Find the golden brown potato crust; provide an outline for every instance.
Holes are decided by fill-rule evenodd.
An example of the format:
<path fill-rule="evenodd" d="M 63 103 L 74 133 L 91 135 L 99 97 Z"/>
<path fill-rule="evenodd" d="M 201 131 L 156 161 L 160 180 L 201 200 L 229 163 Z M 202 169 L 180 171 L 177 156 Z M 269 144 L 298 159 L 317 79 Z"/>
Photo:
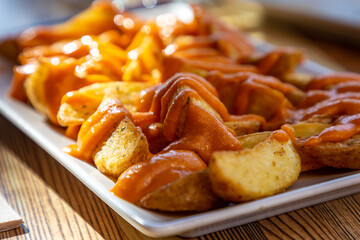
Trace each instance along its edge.
<path fill-rule="evenodd" d="M 284 142 L 280 142 L 272 138 L 268 138 L 251 148 L 246 148 L 239 151 L 221 151 L 213 153 L 209 166 L 209 174 L 213 190 L 215 193 L 225 200 L 233 202 L 241 202 L 253 200 L 276 194 L 283 191 L 294 183 L 300 174 L 301 168 L 301 160 L 291 141 Z"/>
<path fill-rule="evenodd" d="M 360 135 L 355 135 L 355 136 L 345 141 L 341 142 L 327 142 L 312 146 L 307 146 L 303 143 L 305 143 L 306 139 L 302 139 L 298 140 L 295 144 L 296 148 L 299 149 L 300 154 L 302 159 L 307 159 L 310 161 L 314 160 L 318 163 L 328 166 L 338 168 L 343 168 L 360 169 Z"/>
<path fill-rule="evenodd" d="M 224 203 L 218 196 L 213 193 L 210 182 L 207 169 L 189 175 L 165 186 L 154 192 L 149 194 L 141 199 L 138 203 L 138 205 L 145 208 L 166 211 L 205 211 L 222 206 Z"/>
<path fill-rule="evenodd" d="M 148 157 L 149 151 L 148 143 L 145 137 L 140 128 L 135 126 L 128 117 L 125 117 L 117 126 L 115 130 L 97 147 L 93 155 L 93 159 L 95 164 L 99 171 L 109 176 L 115 177 L 115 178 L 119 177 L 121 173 L 129 167 L 135 164 L 144 160 Z"/>

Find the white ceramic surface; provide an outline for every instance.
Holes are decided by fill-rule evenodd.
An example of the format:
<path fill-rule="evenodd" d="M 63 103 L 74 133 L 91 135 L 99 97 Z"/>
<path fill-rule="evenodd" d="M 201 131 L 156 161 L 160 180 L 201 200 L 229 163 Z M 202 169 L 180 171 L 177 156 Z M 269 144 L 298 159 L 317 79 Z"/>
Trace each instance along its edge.
<path fill-rule="evenodd" d="M 140 208 L 113 195 L 109 190 L 115 184 L 98 171 L 95 167 L 61 152 L 62 148 L 74 142 L 62 135 L 48 124 L 41 115 L 34 111 L 30 106 L 7 97 L 7 91 L 11 78 L 11 66 L 0 63 L 2 69 L 6 68 L 10 71 L 0 71 L 0 113 L 2 114 L 65 167 L 122 217 L 141 232 L 152 237 L 161 237 L 175 235 L 193 237 L 247 223 L 333 199 L 355 193 L 360 191 L 360 171 L 325 169 L 302 174 L 296 183 L 286 192 L 259 200 L 246 203 L 232 205 L 224 208 L 196 214 L 175 214 L 155 212 Z M 309 61 L 299 68 L 303 72 L 319 74 L 332 71 Z M 161 8 L 147 9 L 143 16 L 168 10 L 178 11 L 188 6 L 181 4 L 162 5 Z M 265 51 L 271 49 L 271 45 L 252 40 L 259 50 Z"/>

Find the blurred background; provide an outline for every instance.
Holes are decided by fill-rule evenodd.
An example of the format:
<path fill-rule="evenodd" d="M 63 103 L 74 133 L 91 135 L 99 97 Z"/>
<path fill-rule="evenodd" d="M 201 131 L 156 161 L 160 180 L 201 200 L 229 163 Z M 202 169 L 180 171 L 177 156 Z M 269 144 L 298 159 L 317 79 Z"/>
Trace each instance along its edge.
<path fill-rule="evenodd" d="M 300 1 L 286 0 L 213 0 L 209 1 L 201 0 L 185 2 L 197 2 L 206 6 L 212 14 L 233 25 L 248 32 L 253 35 L 276 45 L 294 46 L 304 48 L 309 58 L 335 70 L 345 70 L 360 72 L 360 0 L 304 0 Z M 38 24 L 50 24 L 65 20 L 87 7 L 91 4 L 92 0 L 0 0 L 0 38 L 14 35 L 28 27 Z M 170 1 L 162 0 L 116 0 L 117 3 L 128 9 L 142 7 L 150 7 Z"/>

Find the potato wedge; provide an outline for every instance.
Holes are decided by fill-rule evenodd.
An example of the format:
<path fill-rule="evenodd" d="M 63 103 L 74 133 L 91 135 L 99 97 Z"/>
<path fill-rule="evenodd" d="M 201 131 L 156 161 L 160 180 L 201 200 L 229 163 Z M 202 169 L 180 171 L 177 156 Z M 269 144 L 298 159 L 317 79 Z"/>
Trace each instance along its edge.
<path fill-rule="evenodd" d="M 267 120 L 269 120 L 274 117 L 279 110 L 279 109 L 283 107 L 284 104 L 286 104 L 287 100 L 284 96 L 284 94 L 277 90 L 269 88 L 257 88 L 252 91 L 249 99 L 249 103 L 246 110 L 246 113 L 255 114 L 259 115 L 263 117 Z"/>
<path fill-rule="evenodd" d="M 90 102 L 85 102 L 81 104 L 76 104 L 62 103 L 60 107 L 57 116 L 58 123 L 62 126 L 64 126 L 81 125 L 91 114 L 95 112 L 98 106 L 97 104 L 94 104 Z"/>
<path fill-rule="evenodd" d="M 266 132 L 261 132 L 245 135 L 236 137 L 240 141 L 243 148 L 252 148 L 259 143 L 263 141 L 270 136 L 272 132 L 270 131 L 264 131 Z"/>
<path fill-rule="evenodd" d="M 178 116 L 176 135 L 175 137 L 175 134 L 171 134 L 165 135 L 166 139 L 170 141 L 174 141 L 177 137 L 181 137 L 182 136 L 184 131 L 184 127 L 187 115 L 187 110 L 190 104 L 191 103 L 197 105 L 201 107 L 207 111 L 213 114 L 217 117 L 222 120 L 222 118 L 218 112 L 207 102 L 199 95 L 198 98 L 191 96 L 186 101 L 181 103 L 182 105 L 182 110 L 180 116 Z M 177 100 L 180 105 L 180 101 L 178 97 L 182 94 L 184 90 L 192 90 L 189 86 L 185 85 L 184 85 L 177 87 L 177 88 L 172 96 L 169 104 L 167 105 L 169 106 L 166 112 L 164 120 L 164 125 L 165 129 L 167 126 L 167 122 L 171 122 L 173 120 L 172 119 L 176 118 L 173 113 L 174 112 L 171 107 L 174 103 Z M 221 104 L 220 100 L 219 103 Z"/>
<path fill-rule="evenodd" d="M 99 171 L 107 175 L 117 178 L 124 170 L 133 165 L 146 159 L 149 153 L 149 147 L 145 136 L 142 132 L 140 128 L 135 126 L 128 117 L 125 117 L 119 124 L 114 131 L 110 133 L 106 140 L 98 145 L 92 156 L 95 164 Z"/>
<path fill-rule="evenodd" d="M 300 138 L 306 138 L 310 137 L 319 133 L 326 128 L 330 126 L 330 124 L 320 123 L 321 122 L 317 123 L 302 122 L 292 125 L 295 131 L 295 137 Z"/>
<path fill-rule="evenodd" d="M 325 166 L 325 165 L 318 161 L 318 159 L 313 157 L 313 156 L 306 151 L 304 151 L 304 139 L 306 139 L 319 133 L 325 128 L 330 126 L 329 124 L 321 123 L 314 123 L 302 122 L 297 124 L 293 125 L 293 127 L 295 131 L 295 136 L 298 140 L 294 142 L 294 144 L 300 155 L 301 159 L 301 164 L 302 172 L 321 168 Z"/>
<path fill-rule="evenodd" d="M 321 143 L 317 145 L 313 146 L 309 146 L 304 144 L 307 139 L 301 139 L 296 142 L 296 147 L 299 149 L 302 156 L 305 156 L 305 159 L 309 159 L 321 164 L 332 167 L 337 168 L 341 168 L 360 169 L 360 135 L 355 135 L 355 136 L 345 141 L 341 142 L 329 142 Z"/>
<path fill-rule="evenodd" d="M 50 26 L 38 26 L 27 30 L 22 33 L 18 39 L 18 43 L 21 49 L 35 46 L 48 44 L 65 39 L 75 39 L 86 35 L 99 34 L 110 29 L 116 29 L 117 27 L 113 19 L 118 12 L 109 1 L 95 1 L 89 8 L 65 22 Z"/>
<path fill-rule="evenodd" d="M 150 86 L 146 83 L 134 82 L 109 82 L 107 83 L 96 83 L 89 86 L 84 87 L 76 91 L 72 91 L 63 97 L 61 105 L 57 115 L 57 119 L 60 125 L 63 126 L 77 125 L 82 123 L 93 113 L 94 113 L 105 94 L 106 91 L 112 91 L 112 94 L 120 100 L 129 111 L 134 111 L 135 109 L 133 103 L 135 99 L 139 94 L 143 90 Z M 66 98 L 69 99 L 68 95 L 79 97 L 79 98 L 83 97 L 95 99 L 95 101 L 83 101 L 79 102 L 75 101 L 67 101 Z"/>
<path fill-rule="evenodd" d="M 209 177 L 207 169 L 189 175 L 165 186 L 152 193 L 149 194 L 142 198 L 137 204 L 142 207 L 150 209 L 165 211 L 205 211 L 219 207 L 224 205 L 224 201 L 212 191 Z"/>
<path fill-rule="evenodd" d="M 295 86 L 300 89 L 304 90 L 309 83 L 313 78 L 314 76 L 309 74 L 294 72 L 296 73 L 289 73 L 283 76 L 282 80 L 287 83 L 289 83 Z"/>
<path fill-rule="evenodd" d="M 297 179 L 301 170 L 301 162 L 300 157 L 290 139 L 286 142 L 280 142 L 274 138 L 268 138 L 253 147 L 237 151 L 221 151 L 213 153 L 209 166 L 209 174 L 213 190 L 215 193 L 225 200 L 236 202 L 242 202 L 261 198 L 275 194 L 283 191 L 294 183 Z"/>
<path fill-rule="evenodd" d="M 49 73 L 49 68 L 47 64 L 42 63 L 37 69 L 37 70 L 28 76 L 25 81 L 24 84 L 26 95 L 31 104 L 36 110 L 46 116 L 48 112 L 47 108 L 46 99 L 44 89 L 44 85 L 48 77 Z"/>
<path fill-rule="evenodd" d="M 224 122 L 225 125 L 231 129 L 236 133 L 236 136 L 240 136 L 257 132 L 259 131 L 261 126 L 261 122 L 257 121 L 253 120 L 255 121 L 248 120 L 250 121 L 240 121 L 228 122 Z"/>

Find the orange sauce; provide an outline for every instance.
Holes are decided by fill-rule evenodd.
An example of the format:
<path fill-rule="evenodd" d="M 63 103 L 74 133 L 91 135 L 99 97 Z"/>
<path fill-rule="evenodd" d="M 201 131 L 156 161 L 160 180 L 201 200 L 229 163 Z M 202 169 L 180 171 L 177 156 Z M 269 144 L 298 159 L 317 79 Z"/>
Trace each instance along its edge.
<path fill-rule="evenodd" d="M 298 111 L 299 116 L 298 120 L 304 121 L 312 117 L 317 116 L 326 116 L 347 115 L 351 115 L 356 114 L 360 112 L 360 99 L 335 99 L 337 100 L 325 101 L 321 102 L 312 107 L 299 112 Z"/>
<path fill-rule="evenodd" d="M 352 81 L 360 81 L 360 75 L 355 73 L 333 73 L 326 75 L 317 77 L 310 82 L 307 86 L 307 90 L 323 89 L 332 85 L 335 85 L 343 82 Z"/>
<path fill-rule="evenodd" d="M 356 115 L 348 116 L 343 118 L 337 123 L 335 125 L 325 129 L 319 134 L 308 139 L 305 143 L 305 145 L 316 145 L 325 142 L 340 142 L 348 139 L 352 137 L 356 134 L 360 133 L 360 114 L 354 114 Z"/>
<path fill-rule="evenodd" d="M 258 72 L 258 70 L 256 66 L 252 65 L 243 65 L 231 63 L 227 63 L 212 61 L 206 61 L 199 59 L 190 59 L 178 56 L 172 56 L 172 58 L 175 58 L 181 62 L 181 63 L 189 65 L 195 68 L 198 68 L 209 71 L 214 70 L 218 70 L 222 72 L 229 73 L 243 72 L 247 71 L 252 72 Z"/>
<path fill-rule="evenodd" d="M 212 57 L 219 56 L 219 52 L 215 49 L 211 48 L 189 48 L 191 49 L 187 49 L 175 52 L 174 55 L 187 58 L 197 58 Z"/>
<path fill-rule="evenodd" d="M 273 138 L 280 142 L 287 142 L 290 138 L 290 140 L 295 141 L 296 140 L 294 130 L 291 126 L 292 125 L 285 125 L 281 126 L 281 129 L 276 130 L 272 132 L 269 138 Z"/>
<path fill-rule="evenodd" d="M 154 86 L 152 87 L 151 87 L 141 91 L 138 97 L 134 102 L 135 107 L 137 112 L 146 112 L 150 110 L 151 104 L 152 103 L 155 92 L 158 86 Z"/>
<path fill-rule="evenodd" d="M 9 92 L 10 96 L 21 101 L 22 101 L 26 102 L 27 98 L 24 85 L 26 78 L 37 70 L 39 64 L 37 63 L 30 63 L 20 66 L 15 66 L 13 69 L 13 77 L 11 83 Z"/>
<path fill-rule="evenodd" d="M 341 83 L 340 83 L 335 86 L 334 89 L 337 93 L 354 92 L 360 92 L 360 81 L 349 81 Z"/>
<path fill-rule="evenodd" d="M 254 114 L 244 114 L 242 115 L 231 115 L 229 121 L 241 122 L 242 121 L 256 121 L 260 123 L 263 129 L 266 125 L 266 119 L 265 121 L 264 117 Z"/>
<path fill-rule="evenodd" d="M 132 115 L 134 120 L 134 124 L 137 126 L 138 126 L 143 129 L 150 125 L 150 124 L 154 123 L 159 122 L 159 118 L 152 112 L 133 112 Z"/>
<path fill-rule="evenodd" d="M 307 87 L 308 90 L 307 95 L 298 105 L 299 109 L 295 111 L 292 117 L 295 122 L 306 120 L 313 117 L 331 117 L 335 120 L 333 126 L 327 128 L 317 135 L 310 138 L 304 143 L 307 145 L 315 145 L 327 142 L 339 142 L 347 140 L 360 132 L 360 93 L 360 75 L 353 73 L 335 73 L 318 77 L 312 80 Z"/>
<path fill-rule="evenodd" d="M 232 29 L 225 24 L 219 21 L 212 19 L 212 22 L 217 29 L 216 36 L 221 39 L 231 44 L 238 52 L 244 56 L 248 55 L 254 51 L 254 47 L 248 42 L 244 35 L 240 31 Z"/>
<path fill-rule="evenodd" d="M 83 79 L 77 77 L 72 73 L 75 69 L 76 63 L 74 62 L 68 62 L 68 63 L 56 65 L 48 64 L 49 68 L 49 73 L 44 83 L 44 88 L 45 100 L 48 110 L 48 114 L 50 119 L 53 123 L 57 123 L 57 113 L 59 109 L 61 102 L 62 97 L 69 91 L 76 90 L 89 84 Z"/>
<path fill-rule="evenodd" d="M 174 181 L 192 173 L 206 168 L 206 165 L 194 152 L 181 150 L 179 151 L 170 151 L 163 153 L 158 153 L 148 160 L 137 164 L 131 167 L 122 173 L 115 185 L 111 191 L 116 195 L 130 202 L 135 203 L 148 194 Z"/>
<path fill-rule="evenodd" d="M 270 75 L 274 75 L 276 76 L 279 74 L 284 74 L 283 70 L 289 71 L 292 71 L 294 67 L 296 67 L 297 63 L 303 61 L 304 57 L 302 52 L 295 48 L 289 47 L 280 47 L 270 52 L 263 57 L 257 64 L 257 66 L 262 74 Z M 279 70 L 280 68 L 284 69 L 279 71 Z"/>
<path fill-rule="evenodd" d="M 81 125 L 71 125 L 66 128 L 65 135 L 66 136 L 74 140 L 77 140 L 77 137 L 81 127 Z"/>
<path fill-rule="evenodd" d="M 242 149 L 241 143 L 237 140 L 236 135 L 233 131 L 227 128 L 216 116 L 195 104 L 190 104 L 188 108 L 186 120 L 182 137 L 168 145 L 163 151 L 164 152 L 172 150 L 191 150 L 195 152 L 207 163 L 208 163 L 213 152 L 219 150 L 238 150 Z M 164 132 L 169 131 L 164 123 Z"/>
<path fill-rule="evenodd" d="M 196 85 L 197 89 L 200 89 L 205 88 L 211 93 L 216 96 L 217 96 L 217 92 L 215 88 L 208 82 L 204 79 L 194 74 L 188 73 L 179 73 L 181 74 L 176 74 L 171 78 L 169 80 L 162 84 L 157 88 L 153 97 L 150 109 L 151 113 L 152 112 L 160 117 L 162 108 L 166 103 L 166 108 L 168 104 L 169 103 L 164 100 L 162 100 L 163 97 L 168 91 L 172 86 L 174 83 L 179 84 L 176 82 L 185 82 L 194 86 Z M 171 90 L 173 93 L 177 89 L 173 88 Z M 197 81 L 201 83 L 200 87 L 197 83 L 195 82 Z"/>
<path fill-rule="evenodd" d="M 307 108 L 312 106 L 319 102 L 320 102 L 327 99 L 333 95 L 331 92 L 322 90 L 312 90 L 308 92 L 307 92 L 306 96 L 302 101 L 298 103 L 297 108 L 301 109 L 302 108 Z"/>
<path fill-rule="evenodd" d="M 287 142 L 289 140 L 289 136 L 286 133 L 286 132 L 280 129 L 281 130 L 276 130 L 272 132 L 269 138 L 273 138 L 280 142 Z"/>
<path fill-rule="evenodd" d="M 69 146 L 64 149 L 65 152 L 73 156 L 81 159 L 87 162 L 92 162 L 92 156 L 93 152 L 97 146 L 109 133 L 113 129 L 126 117 L 133 119 L 129 111 L 122 106 L 121 102 L 117 99 L 110 99 L 108 103 L 101 107 L 82 124 L 77 139 L 77 143 Z"/>
<path fill-rule="evenodd" d="M 18 100 L 25 102 L 27 99 L 27 94 L 26 96 L 24 85 L 26 78 L 29 74 L 23 72 L 21 67 L 16 66 L 16 67 L 13 68 L 13 76 L 10 88 L 10 93 L 9 91 L 10 96 Z"/>
<path fill-rule="evenodd" d="M 218 112 L 221 117 L 226 121 L 229 117 L 226 107 L 221 103 L 221 101 L 208 90 L 199 83 L 199 82 L 188 79 L 181 79 L 179 82 L 179 80 L 175 82 L 171 85 L 166 92 L 161 98 L 161 105 L 160 118 L 162 121 L 165 117 L 167 113 L 169 106 L 169 105 L 174 94 L 177 89 L 182 86 L 191 88 L 199 97 L 203 98 L 205 102 L 206 102 Z"/>
<path fill-rule="evenodd" d="M 239 88 L 236 99 L 235 100 L 235 106 L 234 113 L 238 115 L 247 113 L 247 110 L 249 103 L 252 90 L 261 89 L 264 93 L 269 92 L 270 94 L 275 90 L 273 89 L 278 90 L 274 86 L 274 85 L 280 88 L 281 84 L 276 82 L 271 82 L 267 83 L 263 80 L 259 81 L 259 79 L 255 78 L 249 78 L 240 85 Z M 279 106 L 279 112 L 284 111 L 288 108 L 289 109 L 293 109 L 293 108 L 290 103 L 287 103 L 287 104 L 283 104 Z M 286 99 L 284 95 L 279 95 L 284 103 Z M 286 91 L 287 91 L 286 88 L 281 90 Z"/>
<path fill-rule="evenodd" d="M 62 97 L 61 102 L 61 103 L 76 104 L 83 104 L 100 105 L 102 98 L 96 96 L 92 96 L 87 94 L 80 93 L 68 92 Z"/>
<path fill-rule="evenodd" d="M 295 132 L 292 126 L 287 124 L 286 124 L 282 126 L 281 125 L 281 130 L 285 132 L 293 142 L 294 141 L 296 140 L 295 136 Z"/>
<path fill-rule="evenodd" d="M 190 36 L 180 37 L 174 40 L 174 48 L 178 51 L 180 51 L 188 49 L 210 48 L 215 46 L 216 44 L 216 38 L 213 34 L 208 36 Z"/>

